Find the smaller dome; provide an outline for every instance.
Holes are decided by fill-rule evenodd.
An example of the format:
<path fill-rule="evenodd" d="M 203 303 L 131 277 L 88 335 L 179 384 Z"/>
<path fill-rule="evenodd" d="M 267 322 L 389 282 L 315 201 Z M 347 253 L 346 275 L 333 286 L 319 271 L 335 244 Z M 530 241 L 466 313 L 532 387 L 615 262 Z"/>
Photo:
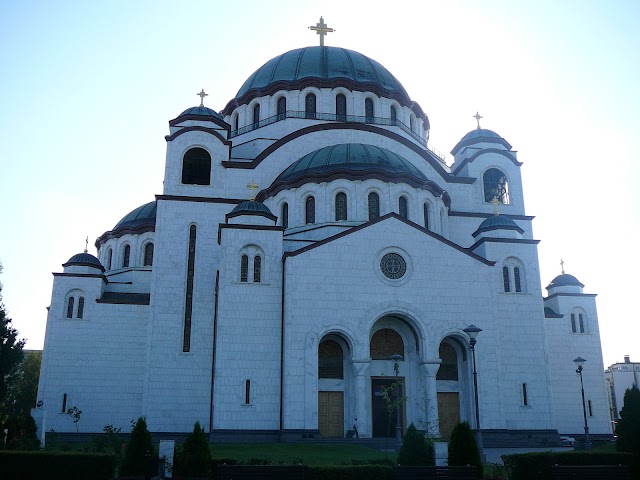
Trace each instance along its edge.
<path fill-rule="evenodd" d="M 82 252 L 84 253 L 79 253 L 71 257 L 67 262 L 62 265 L 64 267 L 73 266 L 71 265 L 80 266 L 87 266 L 97 268 L 104 272 L 105 270 L 99 260 L 94 256 L 86 252 Z"/>
<path fill-rule="evenodd" d="M 259 214 L 263 214 L 273 216 L 273 214 L 268 207 L 261 202 L 254 200 L 248 200 L 239 204 L 231 211 L 231 215 L 248 214 L 252 215 Z"/>
<path fill-rule="evenodd" d="M 214 117 L 220 120 L 224 120 L 222 116 L 214 110 L 201 105 L 199 106 L 192 107 L 184 111 L 180 114 L 178 118 L 184 116 L 197 116 L 210 117 Z"/>
<path fill-rule="evenodd" d="M 458 151 L 464 147 L 480 143 L 495 143 L 505 146 L 509 151 L 513 147 L 502 137 L 494 131 L 487 129 L 478 129 L 478 128 L 469 132 L 465 135 L 462 138 L 456 145 L 450 153 L 454 156 Z"/>
<path fill-rule="evenodd" d="M 156 201 L 152 201 L 133 210 L 120 220 L 113 229 L 114 230 L 126 227 L 135 227 L 147 224 L 151 224 L 155 225 L 156 220 L 157 206 Z"/>
<path fill-rule="evenodd" d="M 473 234 L 474 237 L 484 232 L 501 229 L 504 230 L 517 230 L 521 235 L 525 231 L 517 225 L 512 219 L 506 216 L 502 215 L 493 215 L 484 220 Z"/>
<path fill-rule="evenodd" d="M 495 132 L 491 130 L 487 129 L 474 129 L 466 134 L 461 140 L 461 142 L 464 141 L 479 138 L 487 138 L 502 139 L 502 137 Z"/>
<path fill-rule="evenodd" d="M 553 279 L 551 283 L 546 287 L 547 289 L 555 287 L 569 286 L 573 286 L 584 287 L 584 285 L 575 277 L 569 274 L 565 274 L 563 273 Z"/>

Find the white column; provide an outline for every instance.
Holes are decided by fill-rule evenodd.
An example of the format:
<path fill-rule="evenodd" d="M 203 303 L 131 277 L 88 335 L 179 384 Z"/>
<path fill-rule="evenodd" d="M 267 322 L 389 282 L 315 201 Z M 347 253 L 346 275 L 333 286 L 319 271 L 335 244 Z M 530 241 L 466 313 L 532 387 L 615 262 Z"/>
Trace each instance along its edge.
<path fill-rule="evenodd" d="M 433 359 L 431 360 L 424 360 L 420 362 L 425 390 L 425 403 L 424 407 L 426 416 L 427 434 L 428 437 L 436 438 L 440 437 L 439 426 L 436 375 L 440 366 L 441 359 Z"/>
<path fill-rule="evenodd" d="M 370 359 L 364 360 L 353 360 L 354 386 L 355 410 L 355 416 L 358 420 L 358 426 L 359 436 L 370 438 L 372 434 L 370 404 L 367 400 L 368 396 L 367 380 L 369 376 Z M 354 418 L 349 421 L 353 422 Z"/>

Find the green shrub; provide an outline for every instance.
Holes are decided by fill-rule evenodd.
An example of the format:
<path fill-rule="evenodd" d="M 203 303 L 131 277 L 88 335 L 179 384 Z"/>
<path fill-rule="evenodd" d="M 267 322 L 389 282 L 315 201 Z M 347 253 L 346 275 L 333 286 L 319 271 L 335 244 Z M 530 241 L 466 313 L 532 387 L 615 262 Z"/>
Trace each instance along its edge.
<path fill-rule="evenodd" d="M 470 427 L 469 422 L 465 422 L 459 423 L 454 427 L 448 447 L 448 464 L 451 466 L 464 466 L 469 465 L 476 466 L 480 477 L 482 476 L 482 465 L 478 448 L 474 435 Z"/>
<path fill-rule="evenodd" d="M 591 465 L 626 465 L 633 466 L 633 455 L 626 453 L 591 451 L 552 452 L 540 452 L 512 455 L 503 455 L 502 457 L 507 471 L 511 480 L 552 480 L 552 465 L 574 465 L 578 466 Z"/>
<path fill-rule="evenodd" d="M 26 478 L 58 478 L 68 480 L 84 480 L 88 479 L 105 480 L 114 478 L 115 472 L 115 459 L 110 455 L 91 453 L 36 451 L 0 451 L 0 476 L 5 480 L 22 480 Z"/>
<path fill-rule="evenodd" d="M 305 478 L 309 480 L 393 480 L 393 468 L 389 466 L 375 465 L 362 465 L 360 466 L 313 466 L 309 467 L 308 474 Z"/>
<path fill-rule="evenodd" d="M 174 474 L 185 476 L 200 477 L 204 477 L 208 476 L 210 468 L 211 457 L 208 440 L 204 431 L 199 422 L 195 422 L 193 432 L 188 435 L 184 443 L 178 447 L 175 458 L 174 469 Z"/>
<path fill-rule="evenodd" d="M 2 430 L 7 429 L 8 431 L 5 448 L 9 450 L 39 450 L 41 446 L 40 442 L 37 436 L 37 427 L 35 421 L 31 415 L 23 417 L 11 417 L 0 427 Z"/>
<path fill-rule="evenodd" d="M 620 419 L 618 422 L 616 430 L 617 437 L 616 446 L 619 451 L 632 453 L 637 456 L 640 456 L 640 391 L 635 385 L 625 391 L 623 407 L 620 413 Z"/>
<path fill-rule="evenodd" d="M 412 422 L 406 432 L 397 459 L 397 464 L 405 466 L 413 466 L 434 465 L 433 452 L 430 444 L 428 446 L 423 434 L 419 433 Z"/>
<path fill-rule="evenodd" d="M 133 428 L 131 435 L 130 441 L 127 445 L 125 451 L 121 474 L 126 475 L 144 475 L 146 470 L 148 455 L 155 456 L 155 451 L 147 425 L 144 417 L 140 417 L 136 423 L 132 422 Z"/>

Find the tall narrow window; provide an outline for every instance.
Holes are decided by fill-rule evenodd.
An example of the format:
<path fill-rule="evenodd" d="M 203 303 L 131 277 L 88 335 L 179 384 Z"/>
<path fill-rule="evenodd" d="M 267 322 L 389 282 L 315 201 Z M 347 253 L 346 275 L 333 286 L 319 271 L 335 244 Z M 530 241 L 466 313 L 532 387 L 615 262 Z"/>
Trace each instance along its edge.
<path fill-rule="evenodd" d="M 249 260 L 247 255 L 243 255 L 241 256 L 240 277 L 240 281 L 243 282 L 247 282 L 248 280 L 248 266 Z"/>
<path fill-rule="evenodd" d="M 308 93 L 305 98 L 305 118 L 316 119 L 316 95 L 312 93 Z"/>
<path fill-rule="evenodd" d="M 111 248 L 109 248 L 107 252 L 106 259 L 106 270 L 111 270 L 112 262 L 112 253 L 113 253 Z"/>
<path fill-rule="evenodd" d="M 396 125 L 397 121 L 397 112 L 396 107 L 392 105 L 390 108 L 390 117 L 391 123 L 392 125 Z"/>
<path fill-rule="evenodd" d="M 236 130 L 236 132 L 239 128 L 239 115 L 236 113 L 234 116 L 234 130 Z"/>
<path fill-rule="evenodd" d="M 315 199 L 313 196 L 309 196 L 306 200 L 305 205 L 305 224 L 311 224 L 315 223 Z"/>
<path fill-rule="evenodd" d="M 585 333 L 585 328 L 583 315 L 579 313 L 578 317 L 579 321 L 580 333 Z"/>
<path fill-rule="evenodd" d="M 571 327 L 572 333 L 576 333 L 577 331 L 576 327 L 576 323 L 575 314 L 572 313 L 571 316 Z"/>
<path fill-rule="evenodd" d="M 345 121 L 347 112 L 346 101 L 346 97 L 342 94 L 338 94 L 336 97 L 336 113 L 338 121 Z"/>
<path fill-rule="evenodd" d="M 524 383 L 522 385 L 522 392 L 523 404 L 524 406 L 528 406 L 527 386 L 527 385 L 528 384 Z"/>
<path fill-rule="evenodd" d="M 514 267 L 514 274 L 515 292 L 520 292 L 522 291 L 521 286 L 520 271 L 519 267 Z"/>
<path fill-rule="evenodd" d="M 286 97 L 282 96 L 278 99 L 277 104 L 277 111 L 278 119 L 281 120 L 285 118 L 286 116 Z"/>
<path fill-rule="evenodd" d="M 259 256 L 255 256 L 254 258 L 253 279 L 254 283 L 260 283 L 261 281 L 261 257 Z"/>
<path fill-rule="evenodd" d="M 82 319 L 83 317 L 85 300 L 84 297 L 79 297 L 78 304 L 77 315 L 75 316 L 79 319 Z"/>
<path fill-rule="evenodd" d="M 144 259 L 144 266 L 152 266 L 153 264 L 154 244 L 150 242 L 146 244 L 145 248 Z"/>
<path fill-rule="evenodd" d="M 123 250 L 123 254 L 122 267 L 125 268 L 129 267 L 130 257 L 130 245 L 126 244 Z"/>
<path fill-rule="evenodd" d="M 410 116 L 410 125 L 409 125 L 411 133 L 412 132 L 414 132 L 414 120 L 413 116 Z"/>
<path fill-rule="evenodd" d="M 63 394 L 62 405 L 61 413 L 66 413 L 67 409 L 66 410 L 67 402 L 67 393 Z"/>
<path fill-rule="evenodd" d="M 190 347 L 192 323 L 193 292 L 194 288 L 194 274 L 195 264 L 196 242 L 196 226 L 191 224 L 189 234 L 188 256 L 187 271 L 187 277 L 185 297 L 184 331 L 183 338 L 183 352 L 190 352 Z"/>
<path fill-rule="evenodd" d="M 253 109 L 253 124 L 256 128 L 260 120 L 260 105 L 258 104 L 256 104 Z"/>
<path fill-rule="evenodd" d="M 376 192 L 371 192 L 368 196 L 368 205 L 369 221 L 374 220 L 380 216 L 380 207 L 379 196 Z"/>
<path fill-rule="evenodd" d="M 75 301 L 74 297 L 69 297 L 67 307 L 66 318 L 73 318 L 74 302 Z"/>
<path fill-rule="evenodd" d="M 284 203 L 282 206 L 282 210 L 281 217 L 282 225 L 286 230 L 288 227 L 288 203 Z"/>
<path fill-rule="evenodd" d="M 335 220 L 338 221 L 347 220 L 347 195 L 343 192 L 341 192 L 336 195 L 335 200 Z"/>
<path fill-rule="evenodd" d="M 248 378 L 245 382 L 245 405 L 250 405 L 250 397 L 251 399 L 250 393 L 251 387 L 251 383 L 249 379 Z"/>
<path fill-rule="evenodd" d="M 591 400 L 588 400 L 588 413 L 591 418 L 593 415 L 592 404 Z"/>
<path fill-rule="evenodd" d="M 205 150 L 201 148 L 192 148 L 187 151 L 183 158 L 182 181 L 183 184 L 198 185 L 210 185 L 211 175 L 211 155 Z"/>
<path fill-rule="evenodd" d="M 429 229 L 429 204 L 425 202 L 423 206 L 424 224 L 425 227 L 428 231 Z"/>
<path fill-rule="evenodd" d="M 373 122 L 374 114 L 374 105 L 372 99 L 368 98 L 366 99 L 365 100 L 365 112 L 366 122 Z"/>
<path fill-rule="evenodd" d="M 408 218 L 408 202 L 406 197 L 402 196 L 399 199 L 399 215 L 404 218 Z"/>
<path fill-rule="evenodd" d="M 503 276 L 503 280 L 504 292 L 510 292 L 510 286 L 509 271 L 508 267 L 504 266 L 502 270 Z"/>
<path fill-rule="evenodd" d="M 509 204 L 508 182 L 506 174 L 500 170 L 495 168 L 491 168 L 484 173 L 483 180 L 485 202 L 491 202 L 495 197 L 501 204 Z"/>

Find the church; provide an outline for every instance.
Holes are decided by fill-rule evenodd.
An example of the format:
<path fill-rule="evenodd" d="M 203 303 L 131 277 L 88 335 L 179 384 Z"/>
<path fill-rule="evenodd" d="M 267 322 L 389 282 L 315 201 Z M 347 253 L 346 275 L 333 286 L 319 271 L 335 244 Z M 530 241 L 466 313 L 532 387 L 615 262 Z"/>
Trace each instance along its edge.
<path fill-rule="evenodd" d="M 101 432 L 106 424 L 129 431 L 131 420 L 144 416 L 152 433 L 167 435 L 189 432 L 199 420 L 212 439 L 244 441 L 344 437 L 357 419 L 360 438 L 393 437 L 412 423 L 432 437 L 448 438 L 456 422 L 463 420 L 482 430 L 485 446 L 557 445 L 560 434 L 581 435 L 587 421 L 591 435 L 612 435 L 595 299 L 578 279 L 562 271 L 543 291 L 532 215 L 527 215 L 518 157 L 508 140 L 478 124 L 452 147 L 452 163 L 429 144 L 430 117 L 390 71 L 370 57 L 348 49 L 323 45 L 327 28 L 322 19 L 316 28 L 321 45 L 297 49 L 276 56 L 253 72 L 223 109 L 216 111 L 204 105 L 205 91 L 200 92 L 200 102 L 169 121 L 163 191 L 145 205 L 136 206 L 95 240 L 96 256 L 86 251 L 70 257 L 54 275 L 36 407 L 33 411 L 41 432 L 76 433 Z M 399 387 L 403 401 L 396 416 L 386 407 L 389 389 Z M 75 406 L 83 412 L 77 425 L 66 412 Z M 588 359 L 580 376 L 576 372 L 576 357 Z"/>

